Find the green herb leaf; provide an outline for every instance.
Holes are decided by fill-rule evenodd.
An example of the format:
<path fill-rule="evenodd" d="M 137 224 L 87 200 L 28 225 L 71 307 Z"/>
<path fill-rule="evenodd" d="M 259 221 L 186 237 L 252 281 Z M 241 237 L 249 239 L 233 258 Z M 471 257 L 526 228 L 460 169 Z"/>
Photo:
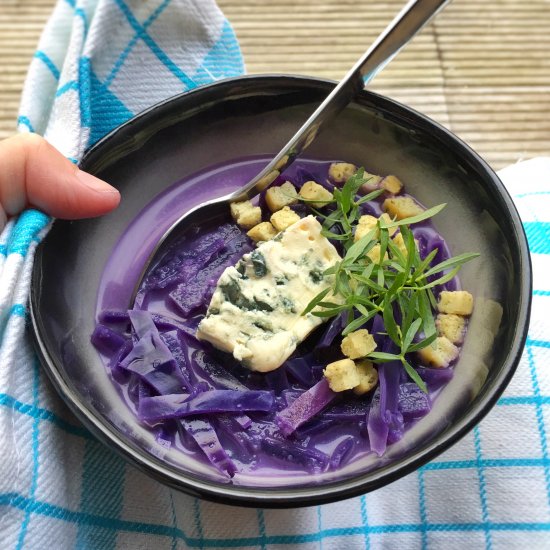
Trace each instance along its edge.
<path fill-rule="evenodd" d="M 479 253 L 466 253 L 449 259 L 444 261 L 425 272 L 423 276 L 427 277 L 453 267 L 459 267 L 465 263 L 475 258 L 479 257 Z"/>
<path fill-rule="evenodd" d="M 421 276 L 425 276 L 424 272 L 431 263 L 439 251 L 440 250 L 436 248 L 429 253 L 424 260 L 421 261 L 417 266 L 413 275 L 413 281 L 417 279 Z"/>
<path fill-rule="evenodd" d="M 376 244 L 373 240 L 375 233 L 374 229 L 370 231 L 351 246 L 348 250 L 344 258 L 344 262 L 352 263 L 356 262 L 361 255 L 365 254 Z"/>
<path fill-rule="evenodd" d="M 385 289 L 383 285 L 379 285 L 370 278 L 359 274 L 352 274 L 351 277 L 356 280 L 362 283 L 372 289 L 376 292 L 380 293 L 384 293 Z"/>
<path fill-rule="evenodd" d="M 328 239 L 342 241 L 348 241 L 349 239 L 349 234 L 340 234 L 334 233 L 328 230 L 322 229 L 320 233 Z"/>
<path fill-rule="evenodd" d="M 435 324 L 432 311 L 430 302 L 427 291 L 423 290 L 419 290 L 417 296 L 418 306 L 418 310 L 422 321 L 422 325 L 424 333 L 428 337 L 436 333 Z"/>
<path fill-rule="evenodd" d="M 398 360 L 399 361 L 401 360 L 401 356 L 383 352 L 371 352 L 366 358 L 371 359 L 378 363 L 382 363 L 394 361 Z"/>
<path fill-rule="evenodd" d="M 418 318 L 412 322 L 405 335 L 401 346 L 401 350 L 402 354 L 406 354 L 410 346 L 422 323 L 422 318 Z"/>
<path fill-rule="evenodd" d="M 394 317 L 393 308 L 393 304 L 390 297 L 387 295 L 384 301 L 383 318 L 385 328 L 388 334 L 392 340 L 397 346 L 401 346 L 401 339 L 399 333 L 398 327 Z"/>
<path fill-rule="evenodd" d="M 437 337 L 437 333 L 433 333 L 428 337 L 408 347 L 407 353 L 411 353 L 416 352 L 430 345 L 434 342 Z"/>
<path fill-rule="evenodd" d="M 364 169 L 359 169 L 354 175 L 347 179 L 347 180 L 342 188 L 340 195 L 340 203 L 339 205 L 341 210 L 344 214 L 348 213 L 351 207 L 352 199 L 355 194 L 360 186 L 363 182 L 363 177 Z"/>
<path fill-rule="evenodd" d="M 379 228 L 380 253 L 380 258 L 384 258 L 388 249 L 389 238 L 389 234 L 388 230 L 383 228 Z M 378 225 L 380 225 L 380 222 L 378 222 Z"/>
<path fill-rule="evenodd" d="M 444 284 L 454 278 L 458 272 L 461 266 L 458 266 L 440 278 L 420 287 L 417 287 L 418 289 L 423 290 L 430 289 L 436 286 Z"/>
<path fill-rule="evenodd" d="M 330 287 L 325 289 L 315 296 L 309 303 L 301 314 L 303 316 L 310 312 L 328 295 L 331 290 L 331 288 Z"/>
<path fill-rule="evenodd" d="M 382 222 L 384 227 L 390 229 L 388 228 L 398 227 L 406 225 L 411 225 L 428 219 L 434 216 L 440 212 L 446 207 L 446 202 L 424 211 L 420 214 L 400 220 L 396 220 L 391 222 Z"/>
<path fill-rule="evenodd" d="M 312 311 L 311 314 L 318 317 L 323 318 L 329 318 L 334 316 L 341 312 L 346 310 L 349 306 L 341 306 L 337 308 L 336 308 L 318 311 Z"/>
<path fill-rule="evenodd" d="M 405 369 L 410 378 L 412 379 L 423 392 L 427 394 L 428 392 L 427 386 L 418 373 L 405 359 L 402 359 L 402 362 Z"/>
<path fill-rule="evenodd" d="M 360 328 L 372 318 L 377 312 L 375 311 L 371 311 L 366 315 L 362 315 L 353 321 L 350 322 L 345 328 L 342 333 L 342 336 L 345 336 L 350 333 Z"/>
<path fill-rule="evenodd" d="M 398 297 L 398 302 L 400 306 L 402 313 L 402 324 L 401 328 L 402 332 L 406 334 L 415 318 L 417 313 L 417 296 L 415 292 L 405 293 L 402 292 Z"/>
<path fill-rule="evenodd" d="M 373 200 L 385 192 L 385 189 L 377 189 L 362 197 L 354 203 L 358 206 L 365 203 L 365 202 L 369 202 Z M 364 182 L 367 184 L 368 180 Z M 368 178 L 371 179 L 373 178 Z"/>

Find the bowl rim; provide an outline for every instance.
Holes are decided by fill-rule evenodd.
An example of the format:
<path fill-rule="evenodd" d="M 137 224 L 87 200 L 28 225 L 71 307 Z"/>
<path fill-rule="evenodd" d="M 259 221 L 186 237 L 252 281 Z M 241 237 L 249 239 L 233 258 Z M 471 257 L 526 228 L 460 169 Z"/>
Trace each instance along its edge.
<path fill-rule="evenodd" d="M 527 337 L 531 305 L 532 287 L 531 263 L 526 236 L 517 210 L 508 192 L 496 174 L 478 154 L 452 132 L 423 114 L 394 100 L 364 89 L 358 95 L 368 98 L 379 110 L 389 112 L 395 118 L 429 128 L 434 137 L 470 163 L 476 171 L 483 174 L 504 201 L 520 254 L 518 260 L 520 271 L 519 306 L 513 341 L 499 373 L 467 414 L 447 429 L 434 441 L 425 443 L 420 450 L 380 469 L 323 484 L 295 488 L 249 487 L 201 480 L 197 476 L 180 472 L 143 450 L 123 440 L 115 427 L 104 420 L 88 405 L 80 400 L 78 392 L 69 386 L 56 366 L 43 338 L 37 290 L 40 286 L 40 260 L 47 238 L 38 246 L 32 272 L 29 309 L 31 325 L 31 334 L 38 356 L 56 390 L 78 419 L 101 441 L 139 469 L 164 484 L 196 497 L 224 504 L 269 508 L 285 508 L 323 504 L 357 496 L 384 486 L 414 471 L 440 454 L 468 433 L 492 408 L 511 379 L 519 363 Z M 110 142 L 114 137 L 140 123 L 152 113 L 189 98 L 204 95 L 214 90 L 219 92 L 219 101 L 223 101 L 223 90 L 239 85 L 250 86 L 252 91 L 259 87 L 285 84 L 305 88 L 330 89 L 334 81 L 315 77 L 281 74 L 239 76 L 221 80 L 168 98 L 150 107 L 111 131 L 86 151 L 80 164 L 83 168 L 96 151 Z M 373 471 L 379 475 L 371 477 Z"/>

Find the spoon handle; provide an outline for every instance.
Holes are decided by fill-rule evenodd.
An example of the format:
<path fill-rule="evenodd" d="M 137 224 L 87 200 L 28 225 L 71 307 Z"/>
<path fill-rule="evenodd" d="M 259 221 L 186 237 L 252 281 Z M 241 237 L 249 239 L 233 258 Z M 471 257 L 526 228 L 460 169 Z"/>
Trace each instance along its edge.
<path fill-rule="evenodd" d="M 264 169 L 244 187 L 227 197 L 230 202 L 249 199 L 260 193 L 302 153 L 313 141 L 324 122 L 331 119 L 342 110 L 363 87 L 370 82 L 399 51 L 441 10 L 452 0 L 410 0 L 347 74 L 308 119 L 291 139 Z"/>

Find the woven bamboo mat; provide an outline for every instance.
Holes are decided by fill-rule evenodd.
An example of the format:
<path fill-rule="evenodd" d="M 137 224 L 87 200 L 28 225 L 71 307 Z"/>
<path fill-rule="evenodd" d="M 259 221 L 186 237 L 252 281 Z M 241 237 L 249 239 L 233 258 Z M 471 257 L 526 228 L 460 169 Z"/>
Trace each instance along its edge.
<path fill-rule="evenodd" d="M 487 2 L 476 0 L 456 0 L 379 75 L 370 88 L 405 103 L 439 121 L 464 139 L 497 169 L 521 159 L 550 153 L 550 0 L 494 0 Z M 233 24 L 241 44 L 249 73 L 277 72 L 296 73 L 339 79 L 366 48 L 403 4 L 403 0 L 217 0 L 220 6 Z M 52 8 L 55 0 L 0 0 L 0 138 L 13 133 L 19 96 L 27 65 L 34 51 L 40 31 Z"/>

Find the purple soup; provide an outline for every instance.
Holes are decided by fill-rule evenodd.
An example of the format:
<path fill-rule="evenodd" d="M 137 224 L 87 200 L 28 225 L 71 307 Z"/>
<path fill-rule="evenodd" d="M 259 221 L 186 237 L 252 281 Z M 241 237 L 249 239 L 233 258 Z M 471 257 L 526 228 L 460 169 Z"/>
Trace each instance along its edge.
<path fill-rule="evenodd" d="M 226 268 L 234 266 L 257 246 L 231 218 L 207 220 L 199 227 L 190 227 L 158 264 L 149 269 L 132 310 L 128 311 L 131 293 L 145 258 L 166 227 L 187 209 L 207 199 L 223 195 L 248 181 L 265 163 L 266 159 L 252 159 L 214 168 L 170 188 L 145 207 L 118 242 L 103 273 L 97 304 L 97 323 L 92 339 L 125 403 L 154 434 L 161 446 L 178 450 L 237 483 L 240 476 L 273 476 L 280 472 L 292 477 L 335 471 L 374 452 L 381 457 L 388 446 L 400 440 L 405 432 L 429 412 L 435 397 L 452 376 L 452 365 L 434 369 L 421 361 L 414 352 L 407 359 L 428 388 L 426 394 L 411 379 L 398 360 L 375 364 L 379 381 L 373 390 L 359 396 L 351 391 L 332 391 L 323 373 L 328 363 L 342 359 L 341 335 L 345 322 L 343 314 L 335 315 L 313 330 L 280 367 L 267 373 L 250 370 L 232 356 L 195 337 L 198 325 L 205 315 L 219 279 Z M 330 161 L 297 160 L 274 185 L 289 181 L 299 190 L 306 181 L 315 181 L 330 191 L 335 188 L 328 176 Z M 431 266 L 450 258 L 448 247 L 429 220 L 410 225 L 421 260 L 437 248 Z M 395 345 L 387 335 L 382 314 L 376 314 L 361 327 L 373 334 L 379 352 L 393 353 Z M 361 205 L 361 214 L 379 217 L 386 193 Z M 455 278 L 433 289 L 435 295 L 460 288 Z M 290 208 L 302 217 L 309 213 L 309 205 L 299 201 Z M 263 194 L 259 199 L 264 221 L 269 219 Z"/>

